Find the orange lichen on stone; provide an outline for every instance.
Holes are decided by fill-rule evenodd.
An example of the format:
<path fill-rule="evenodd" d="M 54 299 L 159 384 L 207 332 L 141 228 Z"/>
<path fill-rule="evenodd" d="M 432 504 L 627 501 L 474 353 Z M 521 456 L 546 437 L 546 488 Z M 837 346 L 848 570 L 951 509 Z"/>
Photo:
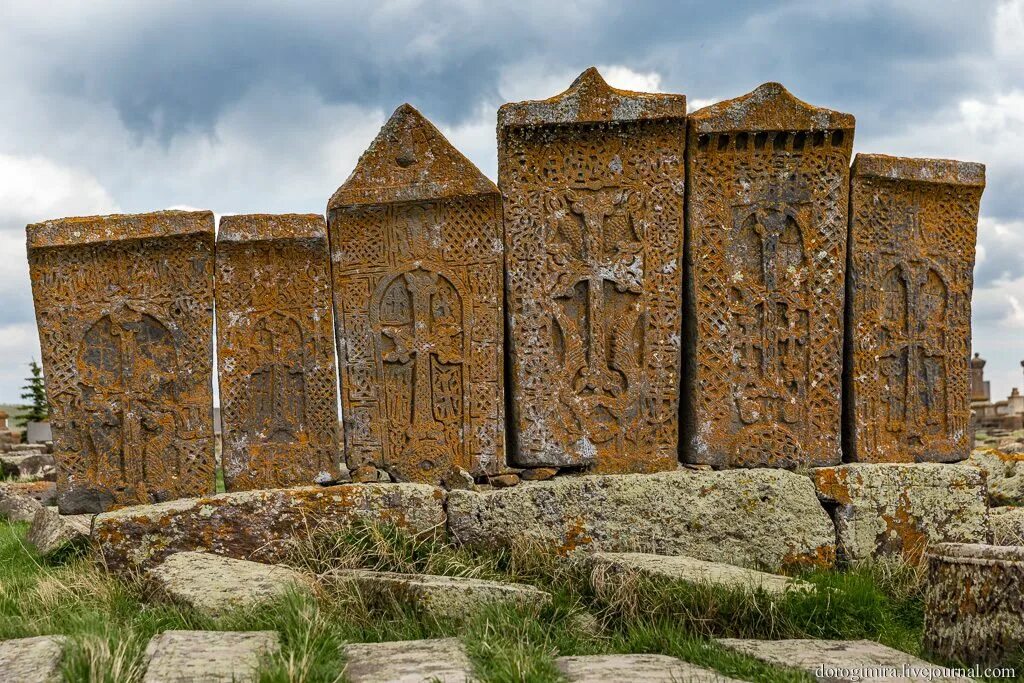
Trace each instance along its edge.
<path fill-rule="evenodd" d="M 686 329 L 685 354 L 694 357 L 686 369 L 684 408 L 684 461 L 726 467 L 796 467 L 839 463 L 841 458 L 840 439 L 843 297 L 846 252 L 848 179 L 855 121 L 850 115 L 807 105 L 776 83 L 767 83 L 745 96 L 706 107 L 690 115 L 688 133 L 687 255 L 687 310 L 694 320 Z"/>
<path fill-rule="evenodd" d="M 212 492 L 215 483 L 211 393 L 214 225 L 211 212 L 168 211 L 150 214 L 85 217 L 48 221 L 27 227 L 30 270 L 40 336 L 58 472 L 59 508 L 66 514 L 97 512 L 114 505 L 152 502 Z"/>
<path fill-rule="evenodd" d="M 517 467 L 586 466 L 599 473 L 650 472 L 677 467 L 679 403 L 685 128 L 685 96 L 635 93 L 610 88 L 594 69 L 588 69 L 564 93 L 545 101 L 504 104 L 499 111 L 499 176 L 505 219 L 506 282 L 509 289 L 510 370 Z"/>
<path fill-rule="evenodd" d="M 968 401 L 971 301 L 979 204 L 985 182 L 984 165 L 937 159 L 915 159 L 859 154 L 853 164 L 850 227 L 850 280 L 847 328 L 848 354 L 845 398 L 851 423 L 848 427 L 847 460 L 862 462 L 958 461 L 970 456 L 970 410 Z"/>
<path fill-rule="evenodd" d="M 224 478 L 227 491 L 234 491 L 313 483 L 320 472 L 335 480 L 338 474 L 338 426 L 330 271 L 326 225 L 321 215 L 237 215 L 222 217 L 217 242 L 217 285 L 218 359 L 222 413 Z"/>
<path fill-rule="evenodd" d="M 347 462 L 352 470 L 369 464 L 385 470 L 396 480 L 437 483 L 459 468 L 477 476 L 497 473 L 504 464 L 502 229 L 498 189 L 413 107 L 400 106 L 362 157 L 350 178 L 334 195 L 328 207 Z"/>

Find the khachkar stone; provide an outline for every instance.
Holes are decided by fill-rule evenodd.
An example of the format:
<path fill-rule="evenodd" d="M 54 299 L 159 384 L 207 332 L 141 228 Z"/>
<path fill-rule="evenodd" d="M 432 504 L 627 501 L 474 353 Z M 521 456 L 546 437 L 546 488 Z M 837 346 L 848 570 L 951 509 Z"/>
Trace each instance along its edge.
<path fill-rule="evenodd" d="M 699 110 L 690 116 L 688 135 L 689 186 L 688 191 L 687 310 L 692 312 L 685 349 L 695 362 L 687 368 L 684 461 L 727 467 L 787 467 L 836 464 L 841 460 L 840 427 L 844 288 L 849 170 L 854 128 L 853 116 L 807 105 L 776 83 L 766 83 L 747 95 Z"/>
<path fill-rule="evenodd" d="M 495 473 L 504 463 L 502 264 L 502 229 L 498 189 L 423 116 L 407 103 L 398 108 L 360 159 L 352 175 L 336 192 L 328 205 L 347 466 L 377 465 L 401 481 L 437 483 L 456 468 L 478 475 Z"/>
<path fill-rule="evenodd" d="M 846 392 L 848 426 L 847 459 L 864 462 L 958 461 L 970 455 L 969 369 L 971 301 L 979 204 L 986 179 L 983 164 L 859 154 L 852 168 L 850 226 L 850 256 Z"/>
<path fill-rule="evenodd" d="M 310 484 L 324 471 L 333 479 L 337 476 L 338 427 L 331 286 L 326 225 L 321 215 L 240 215 L 222 217 L 217 242 L 217 285 L 218 359 L 222 410 L 224 480 L 228 491 Z"/>
<path fill-rule="evenodd" d="M 170 212 L 61 219 L 27 226 L 30 269 L 58 468 L 58 505 L 64 514 L 97 512 L 114 505 L 133 505 L 212 493 L 215 467 L 212 421 L 212 363 L 214 222 L 211 212 Z"/>
<path fill-rule="evenodd" d="M 548 100 L 507 104 L 499 110 L 499 180 L 504 202 L 513 413 L 516 439 L 515 464 L 522 466 L 587 466 L 599 473 L 663 471 L 677 467 L 683 215 L 686 107 L 684 95 L 638 93 L 610 88 L 593 67 L 584 72 L 566 91 Z"/>

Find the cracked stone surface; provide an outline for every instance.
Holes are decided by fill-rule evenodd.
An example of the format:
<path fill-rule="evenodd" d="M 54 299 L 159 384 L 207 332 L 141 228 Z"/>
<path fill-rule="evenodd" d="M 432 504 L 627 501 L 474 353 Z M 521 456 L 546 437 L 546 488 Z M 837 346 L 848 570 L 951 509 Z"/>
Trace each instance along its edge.
<path fill-rule="evenodd" d="M 58 683 L 61 679 L 61 662 L 66 641 L 63 636 L 38 636 L 27 638 L 0 641 L 0 680 L 21 683 Z"/>
<path fill-rule="evenodd" d="M 447 638 L 373 643 L 351 644 L 344 646 L 343 653 L 346 660 L 344 675 L 350 683 L 434 683 L 463 683 L 474 680 L 473 667 L 463 644 L 457 638 Z"/>
<path fill-rule="evenodd" d="M 147 646 L 145 655 L 148 666 L 142 683 L 241 683 L 255 680 L 257 667 L 262 659 L 279 651 L 280 646 L 278 633 L 271 631 L 240 632 L 190 631 L 166 631 L 153 637 Z"/>
<path fill-rule="evenodd" d="M 27 541 L 36 547 L 37 551 L 43 555 L 52 553 L 68 545 L 88 543 L 92 522 L 95 515 L 90 514 L 72 515 L 60 515 L 56 507 L 42 507 L 36 511 L 27 535 Z"/>
<path fill-rule="evenodd" d="M 803 584 L 788 577 L 722 563 L 706 561 L 682 556 L 669 556 L 639 553 L 599 553 L 587 557 L 593 570 L 609 573 L 633 572 L 653 577 L 697 583 L 713 584 L 732 589 L 761 590 L 771 594 L 780 595 Z"/>
<path fill-rule="evenodd" d="M 722 675 L 712 670 L 701 667 L 670 656 L 653 654 L 626 654 L 622 655 L 601 655 L 560 657 L 555 660 L 555 664 L 561 674 L 571 683 L 624 683 L 628 681 L 641 681 L 653 683 L 730 683 L 737 680 Z"/>

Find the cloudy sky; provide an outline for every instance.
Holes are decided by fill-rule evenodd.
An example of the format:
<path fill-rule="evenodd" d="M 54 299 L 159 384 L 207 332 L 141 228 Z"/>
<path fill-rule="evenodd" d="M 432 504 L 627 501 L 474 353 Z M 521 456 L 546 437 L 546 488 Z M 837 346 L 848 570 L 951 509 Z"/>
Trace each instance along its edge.
<path fill-rule="evenodd" d="M 582 0 L 312 1 L 303 3 L 235 2 L 0 2 L 0 183 L 0 402 L 16 401 L 28 361 L 39 353 L 24 248 L 24 224 L 51 217 L 185 206 L 232 212 L 320 212 L 390 112 L 405 100 L 419 107 L 488 175 L 495 178 L 495 111 L 505 101 L 549 96 L 563 89 L 586 67 L 596 63 L 613 86 L 687 93 L 692 108 L 745 93 L 764 81 L 779 80 L 802 99 L 856 115 L 856 151 L 957 158 L 987 163 L 989 179 L 982 206 L 974 303 L 975 348 L 988 358 L 994 396 L 1002 396 L 1023 383 L 1024 331 L 1024 0 L 867 0 L 704 3 Z"/>

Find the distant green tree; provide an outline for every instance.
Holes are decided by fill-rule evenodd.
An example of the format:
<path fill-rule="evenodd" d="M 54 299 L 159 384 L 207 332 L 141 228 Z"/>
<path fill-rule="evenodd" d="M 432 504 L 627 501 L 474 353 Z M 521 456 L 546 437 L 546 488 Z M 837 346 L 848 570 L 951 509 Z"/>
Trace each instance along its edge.
<path fill-rule="evenodd" d="M 15 420 L 16 425 L 24 427 L 30 422 L 46 421 L 49 416 L 49 409 L 41 365 L 32 360 L 29 365 L 31 373 L 30 377 L 26 378 L 27 384 L 22 387 L 24 391 L 21 395 L 22 399 L 31 400 L 30 404 L 24 405 L 21 413 Z"/>

